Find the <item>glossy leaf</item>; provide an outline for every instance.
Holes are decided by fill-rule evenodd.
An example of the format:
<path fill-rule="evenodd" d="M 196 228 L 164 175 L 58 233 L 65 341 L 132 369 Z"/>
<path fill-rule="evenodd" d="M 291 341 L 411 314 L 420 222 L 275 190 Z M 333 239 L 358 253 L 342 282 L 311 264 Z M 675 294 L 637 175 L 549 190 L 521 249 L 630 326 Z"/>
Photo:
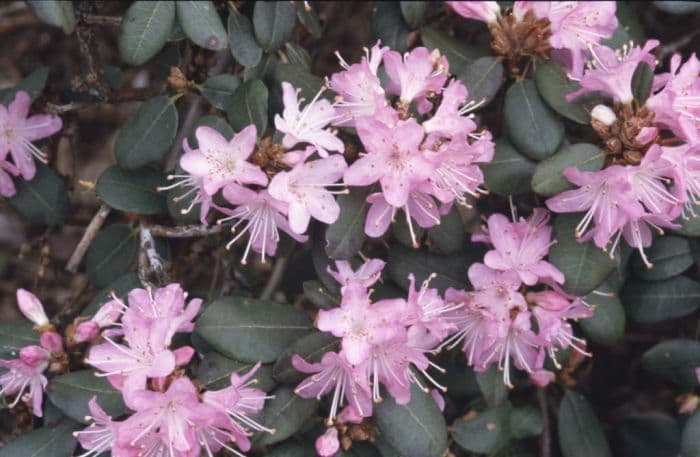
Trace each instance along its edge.
<path fill-rule="evenodd" d="M 574 188 L 562 173 L 567 167 L 573 167 L 583 171 L 595 171 L 599 170 L 603 167 L 605 159 L 605 155 L 598 146 L 586 143 L 578 143 L 561 147 L 554 155 L 538 163 L 532 178 L 532 189 L 539 194 L 546 196 L 553 196 L 561 192 Z"/>
<path fill-rule="evenodd" d="M 498 92 L 503 82 L 504 69 L 503 68 L 503 59 L 500 57 L 494 57 L 489 56 L 479 58 L 467 65 L 462 72 L 458 74 L 458 79 L 464 83 L 468 91 L 468 101 L 479 102 L 483 100 L 489 103 Z"/>
<path fill-rule="evenodd" d="M 89 248 L 86 255 L 86 270 L 91 282 L 97 287 L 102 288 L 107 286 L 125 273 L 134 261 L 138 247 L 138 231 L 125 224 L 113 224 L 103 229 L 96 235 Z"/>
<path fill-rule="evenodd" d="M 485 187 L 491 191 L 497 194 L 506 196 L 526 193 L 530 191 L 530 184 L 537 165 L 536 163 L 518 152 L 512 144 L 505 138 L 500 138 L 495 141 L 495 153 L 492 161 L 488 163 L 480 164 L 480 167 L 484 174 Z"/>
<path fill-rule="evenodd" d="M 510 436 L 514 439 L 520 439 L 538 436 L 543 432 L 543 422 L 541 414 L 539 410 L 531 406 L 523 406 L 525 407 L 513 408 L 510 417 Z"/>
<path fill-rule="evenodd" d="M 428 9 L 430 2 L 424 1 L 400 1 L 399 4 L 402 16 L 408 26 L 413 29 L 418 28 L 423 23 L 427 9 Z"/>
<path fill-rule="evenodd" d="M 216 108 L 222 110 L 226 110 L 226 105 L 229 99 L 240 85 L 241 81 L 237 76 L 229 74 L 222 74 L 208 78 L 202 85 L 201 94 L 208 102 Z"/>
<path fill-rule="evenodd" d="M 102 305 L 113 298 L 111 296 L 113 292 L 118 298 L 124 300 L 128 293 L 130 291 L 135 288 L 141 288 L 142 285 L 136 272 L 130 272 L 121 276 L 98 292 L 95 297 L 82 312 L 80 316 L 91 317 L 97 312 L 101 305 Z"/>
<path fill-rule="evenodd" d="M 94 370 L 80 370 L 55 377 L 50 380 L 46 391 L 51 402 L 65 414 L 73 420 L 87 424 L 92 422 L 85 417 L 90 415 L 88 404 L 92 397 L 95 396 L 98 404 L 104 409 L 107 414 L 115 418 L 127 412 L 127 409 L 123 401 L 121 392 L 117 390 L 103 377 L 96 377 Z"/>
<path fill-rule="evenodd" d="M 681 443 L 681 457 L 700 457 L 700 441 L 697 436 L 700 436 L 700 411 L 696 411 L 686 422 L 683 428 Z"/>
<path fill-rule="evenodd" d="M 0 448 L 0 457 L 48 457 L 71 456 L 76 446 L 77 441 L 72 432 L 82 427 L 75 422 L 67 418 L 62 420 L 53 427 L 45 426 L 32 431 L 12 440 Z"/>
<path fill-rule="evenodd" d="M 585 302 L 593 308 L 593 317 L 580 320 L 579 324 L 583 330 L 588 340 L 607 346 L 613 346 L 619 342 L 624 335 L 626 320 L 625 311 L 618 295 L 606 283 L 595 291 L 589 294 L 584 297 Z"/>
<path fill-rule="evenodd" d="M 377 2 L 373 4 L 371 20 L 371 27 L 373 39 L 380 39 L 383 46 L 388 46 L 392 49 L 401 53 L 407 50 L 408 45 L 407 41 L 410 30 L 402 16 L 401 10 L 398 2 Z"/>
<path fill-rule="evenodd" d="M 130 5 L 123 17 L 120 27 L 118 39 L 118 46 L 122 60 L 131 65 L 142 65 L 159 52 L 167 42 L 175 23 L 176 11 L 175 2 L 167 0 L 161 0 L 151 1 L 137 0 Z"/>
<path fill-rule="evenodd" d="M 346 260 L 354 256 L 361 248 L 366 238 L 364 227 L 369 205 L 365 200 L 369 192 L 368 188 L 356 188 L 350 188 L 350 193 L 338 197 L 337 201 L 341 209 L 340 216 L 333 224 L 329 225 L 326 231 L 326 244 L 325 251 L 329 258 L 337 260 Z"/>
<path fill-rule="evenodd" d="M 24 78 L 15 86 L 10 88 L 0 90 L 0 104 L 8 105 L 9 103 L 13 101 L 18 91 L 24 91 L 28 93 L 33 102 L 42 92 L 46 84 L 49 72 L 47 67 L 41 66 Z"/>
<path fill-rule="evenodd" d="M 320 38 L 323 30 L 320 20 L 311 2 L 297 2 L 297 17 L 301 23 L 309 32 L 314 38 Z"/>
<path fill-rule="evenodd" d="M 258 444 L 263 445 L 269 445 L 283 441 L 296 433 L 309 418 L 316 412 L 319 402 L 315 399 L 305 399 L 298 396 L 294 393 L 293 388 L 286 386 L 281 386 L 273 391 L 274 399 L 266 401 L 264 412 L 264 422 L 265 426 L 276 430 L 274 434 L 265 433 L 261 435 Z"/>
<path fill-rule="evenodd" d="M 289 384 L 296 384 L 309 375 L 298 371 L 294 368 L 291 362 L 293 354 L 297 354 L 309 363 L 315 363 L 319 362 L 325 353 L 331 351 L 338 351 L 340 344 L 340 340 L 331 334 L 326 332 L 314 332 L 304 336 L 295 342 L 287 349 L 282 354 L 273 367 L 273 375 L 276 380 Z"/>
<path fill-rule="evenodd" d="M 226 110 L 229 122 L 235 131 L 239 131 L 251 124 L 255 124 L 259 136 L 262 136 L 267 126 L 268 118 L 268 90 L 261 80 L 249 80 L 239 86 L 229 99 L 226 105 Z"/>
<path fill-rule="evenodd" d="M 654 75 L 654 71 L 646 62 L 639 62 L 633 76 L 631 84 L 635 101 L 642 107 L 651 93 Z"/>
<path fill-rule="evenodd" d="M 256 41 L 251 21 L 245 15 L 241 14 L 237 11 L 231 11 L 228 20 L 228 35 L 231 52 L 236 61 L 246 67 L 256 66 L 259 63 L 263 53 L 262 47 Z"/>
<path fill-rule="evenodd" d="M 246 363 L 231 359 L 213 351 L 207 353 L 200 362 L 196 370 L 196 378 L 201 387 L 212 390 L 221 389 L 231 385 L 230 379 L 233 372 L 242 376 L 246 374 L 253 368 L 256 363 Z M 267 392 L 271 391 L 277 384 L 272 377 L 272 367 L 269 365 L 261 365 L 252 378 L 256 380 L 255 387 Z"/>
<path fill-rule="evenodd" d="M 225 49 L 228 45 L 228 37 L 224 26 L 213 2 L 206 0 L 179 0 L 175 2 L 177 7 L 177 14 L 179 22 L 187 36 L 197 45 L 206 49 L 213 50 L 218 50 Z"/>
<path fill-rule="evenodd" d="M 475 378 L 482 394 L 486 400 L 487 404 L 491 407 L 495 407 L 501 405 L 508 397 L 508 389 L 503 380 L 503 371 L 499 370 L 495 365 L 493 365 L 483 372 L 475 373 Z"/>
<path fill-rule="evenodd" d="M 681 444 L 681 431 L 674 418 L 658 413 L 648 413 L 626 417 L 618 427 L 618 432 L 627 455 L 638 457 L 678 457 Z"/>
<path fill-rule="evenodd" d="M 286 41 L 290 40 L 296 21 L 296 6 L 290 2 L 275 2 L 261 1 L 255 3 L 253 17 L 254 32 L 258 42 L 264 49 L 270 52 L 274 52 L 283 46 Z"/>
<path fill-rule="evenodd" d="M 70 210 L 70 203 L 67 190 L 63 179 L 51 168 L 42 164 L 37 164 L 36 176 L 30 181 L 25 181 L 21 179 L 15 179 L 16 194 L 7 201 L 23 216 L 29 220 L 47 225 L 57 225 L 62 223 Z"/>
<path fill-rule="evenodd" d="M 290 305 L 263 300 L 258 300 L 237 296 L 220 298 L 209 305 L 197 320 L 196 332 L 215 349 L 225 355 L 244 362 L 254 362 L 261 361 L 265 363 L 275 361 L 289 345 L 311 331 L 312 326 L 306 314 Z"/>
<path fill-rule="evenodd" d="M 564 457 L 612 457 L 611 451 L 599 421 L 589 403 L 584 396 L 576 392 L 568 391 L 563 398 L 559 407 L 558 422 L 558 432 L 560 448 Z"/>
<path fill-rule="evenodd" d="M 162 173 L 151 168 L 142 168 L 126 171 L 115 165 L 105 170 L 98 178 L 95 189 L 100 199 L 113 208 L 121 211 L 139 214 L 158 214 L 167 212 L 167 206 L 164 193 L 158 192 L 156 188 L 165 186 L 167 181 Z"/>
<path fill-rule="evenodd" d="M 340 301 L 340 297 L 327 289 L 320 280 L 311 280 L 309 281 L 304 281 L 303 288 L 305 297 L 316 307 L 322 309 L 328 309 L 339 306 Z"/>
<path fill-rule="evenodd" d="M 65 34 L 72 33 L 76 25 L 76 19 L 72 1 L 68 0 L 28 0 L 27 3 L 32 10 L 41 21 L 54 26 L 62 28 Z"/>
<path fill-rule="evenodd" d="M 20 350 L 24 347 L 30 345 L 35 345 L 39 344 L 39 335 L 32 331 L 33 326 L 31 322 L 23 318 L 9 320 L 0 320 L 0 358 L 5 359 L 17 358 Z"/>
<path fill-rule="evenodd" d="M 654 266 L 651 268 L 647 268 L 638 252 L 634 252 L 632 260 L 632 270 L 637 277 L 647 280 L 660 280 L 667 279 L 682 273 L 692 266 L 694 262 L 689 243 L 686 238 L 675 236 L 663 236 L 655 239 L 650 247 L 645 249 L 645 253 L 648 260 Z"/>
<path fill-rule="evenodd" d="M 462 252 L 448 256 L 429 253 L 422 249 L 411 249 L 395 243 L 390 250 L 387 268 L 389 276 L 404 289 L 408 288 L 408 275 L 412 272 L 418 285 L 433 273 L 437 275 L 431 280 L 430 287 L 438 289 L 442 292 L 449 287 L 464 289 L 468 287 L 467 271 L 469 266 L 478 256 L 484 252 L 480 246 L 474 246 Z"/>
<path fill-rule="evenodd" d="M 620 294 L 627 314 L 632 320 L 642 323 L 655 323 L 686 316 L 696 311 L 700 306 L 700 283 L 689 278 L 681 276 L 677 276 L 669 279 L 658 281 L 646 281 L 638 279 L 633 279 L 626 281 Z"/>
<path fill-rule="evenodd" d="M 569 79 L 559 63 L 549 61 L 538 63 L 535 73 L 535 81 L 539 93 L 548 106 L 561 115 L 580 124 L 589 124 L 590 120 L 590 114 L 586 108 L 580 98 L 570 102 L 566 100 L 566 95 L 580 89 L 580 84 Z"/>
<path fill-rule="evenodd" d="M 506 403 L 498 408 L 491 409 L 476 413 L 475 417 L 468 419 L 463 418 L 455 420 L 451 427 L 451 435 L 455 440 L 459 446 L 468 451 L 486 454 L 495 454 L 505 447 L 510 437 L 511 413 L 511 408 L 510 403 Z"/>
<path fill-rule="evenodd" d="M 466 67 L 481 57 L 489 55 L 488 49 L 484 49 L 473 45 L 465 40 L 461 40 L 447 34 L 439 29 L 431 27 L 426 27 L 421 30 L 421 37 L 424 46 L 431 50 L 437 49 L 448 58 L 451 74 L 461 75 Z"/>
<path fill-rule="evenodd" d="M 455 205 L 449 212 L 441 217 L 440 224 L 428 229 L 428 237 L 434 251 L 438 253 L 447 255 L 457 253 L 463 249 L 467 241 L 468 237 L 460 213 Z"/>
<path fill-rule="evenodd" d="M 668 381 L 675 383 L 686 388 L 693 388 L 698 386 L 698 380 L 695 371 L 697 367 L 700 367 L 700 341 L 685 339 L 664 340 L 650 349 L 642 356 L 642 367 L 648 372 L 660 376 Z"/>

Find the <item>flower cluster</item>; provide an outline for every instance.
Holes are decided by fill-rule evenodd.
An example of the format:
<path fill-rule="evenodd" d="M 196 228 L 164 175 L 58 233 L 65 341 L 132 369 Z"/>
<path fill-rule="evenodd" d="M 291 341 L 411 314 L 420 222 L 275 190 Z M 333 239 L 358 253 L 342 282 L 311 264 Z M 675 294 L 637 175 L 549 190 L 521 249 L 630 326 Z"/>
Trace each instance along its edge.
<path fill-rule="evenodd" d="M 7 197 L 15 196 L 16 190 L 12 176 L 19 176 L 28 181 L 34 178 L 36 171 L 35 158 L 45 163 L 47 160 L 46 156 L 33 142 L 50 136 L 61 130 L 62 122 L 60 117 L 48 114 L 33 115 L 29 117 L 29 110 L 32 100 L 26 91 L 18 91 L 14 99 L 8 106 L 0 105 L 0 195 Z"/>
<path fill-rule="evenodd" d="M 569 95 L 570 100 L 588 92 L 597 92 L 612 99 L 613 105 L 600 104 L 592 110 L 592 126 L 605 142 L 607 159 L 603 170 L 583 172 L 573 167 L 564 170 L 565 177 L 579 188 L 561 193 L 547 200 L 547 207 L 556 212 L 586 212 L 577 228 L 576 236 L 582 239 L 593 239 L 596 245 L 613 255 L 621 237 L 638 250 L 647 267 L 652 267 L 643 250 L 652 243 L 652 228 L 663 234 L 663 228 L 678 228 L 677 220 L 680 215 L 686 218 L 696 215 L 694 209 L 700 195 L 700 102 L 700 66 L 694 54 L 684 65 L 676 54 L 671 60 L 671 73 L 654 76 L 652 92 L 645 105 L 640 106 L 633 93 L 633 74 L 646 64 L 652 72 L 657 62 L 651 51 L 660 43 L 650 39 L 644 46 L 625 46 L 620 52 L 601 46 L 591 51 L 593 60 L 580 79 L 581 89 Z"/>

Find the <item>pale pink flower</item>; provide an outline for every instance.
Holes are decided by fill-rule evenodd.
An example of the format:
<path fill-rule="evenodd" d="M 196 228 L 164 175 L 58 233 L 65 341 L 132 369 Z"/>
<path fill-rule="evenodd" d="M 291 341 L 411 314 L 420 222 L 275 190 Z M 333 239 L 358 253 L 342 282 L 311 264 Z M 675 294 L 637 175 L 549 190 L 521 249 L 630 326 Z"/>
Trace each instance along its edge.
<path fill-rule="evenodd" d="M 467 99 L 468 93 L 467 89 L 462 82 L 457 79 L 452 79 L 448 85 L 442 91 L 442 100 L 435 113 L 429 120 L 425 121 L 422 125 L 426 133 L 438 133 L 451 138 L 460 134 L 466 135 L 472 132 L 476 129 L 476 123 L 469 117 L 465 116 L 469 111 L 473 110 L 476 103 L 468 104 L 464 105 Z"/>
<path fill-rule="evenodd" d="M 340 155 L 334 155 L 323 159 L 304 162 L 300 162 L 289 171 L 281 171 L 273 177 L 268 187 L 268 191 L 271 196 L 281 201 L 288 203 L 288 215 L 290 228 L 298 234 L 304 234 L 312 217 L 326 224 L 331 224 L 336 221 L 340 214 L 340 208 L 335 199 L 333 194 L 346 193 L 342 183 L 335 184 L 343 175 L 347 167 L 344 157 Z M 339 187 L 339 190 L 328 190 Z"/>
<path fill-rule="evenodd" d="M 198 203 L 200 206 L 200 222 L 204 225 L 209 225 L 206 220 L 211 207 L 214 206 L 212 195 L 208 194 L 204 188 L 204 177 L 184 173 L 168 175 L 167 179 L 174 182 L 170 185 L 158 187 L 157 191 L 164 191 L 179 188 L 186 189 L 183 193 L 174 197 L 173 201 L 177 203 L 189 197 L 191 197 L 188 207 L 181 209 L 180 213 L 184 215 L 189 213 Z"/>
<path fill-rule="evenodd" d="M 249 125 L 238 133 L 229 141 L 219 132 L 212 128 L 205 126 L 198 127 L 195 132 L 198 143 L 198 149 L 190 149 L 186 139 L 182 141 L 185 152 L 180 159 L 180 167 L 194 177 L 202 178 L 202 189 L 210 196 L 226 185 L 242 185 L 249 184 L 266 185 L 268 181 L 267 175 L 257 166 L 247 161 L 256 146 L 257 132 L 255 125 Z"/>
<path fill-rule="evenodd" d="M 4 197 L 13 197 L 16 193 L 16 188 L 12 178 L 12 176 L 19 176 L 19 169 L 5 158 L 0 158 L 0 195 Z"/>
<path fill-rule="evenodd" d="M 162 322 L 169 322 L 169 337 L 178 332 L 185 332 L 190 333 L 195 329 L 192 321 L 198 313 L 202 304 L 202 300 L 197 298 L 190 300 L 185 306 L 187 294 L 179 283 L 173 283 L 161 288 L 157 288 L 154 292 L 151 288 L 146 289 L 138 288 L 132 289 L 127 296 L 129 305 L 124 312 L 124 316 L 137 321 L 142 320 L 147 323 Z M 107 311 L 108 315 L 107 320 L 113 318 L 116 306 L 121 304 L 117 299 Z"/>
<path fill-rule="evenodd" d="M 328 100 L 323 99 L 319 100 L 320 95 L 325 90 L 325 86 L 317 93 L 313 100 L 300 111 L 300 104 L 304 99 L 298 100 L 298 91 L 289 82 L 282 82 L 284 110 L 282 116 L 275 114 L 275 128 L 285 134 L 282 143 L 287 150 L 300 143 L 307 143 L 315 147 L 321 157 L 328 157 L 328 151 L 333 151 L 341 153 L 344 151 L 344 144 L 331 130 L 325 128 L 331 123 L 338 120 L 340 116 Z"/>
<path fill-rule="evenodd" d="M 42 303 L 34 294 L 24 289 L 21 288 L 17 290 L 16 295 L 18 306 L 25 317 L 35 324 L 35 326 L 40 328 L 49 325 L 49 320 L 45 313 Z"/>
<path fill-rule="evenodd" d="M 414 220 L 421 228 L 430 228 L 440 223 L 440 213 L 436 201 L 429 193 L 417 189 L 410 192 L 406 204 L 401 207 L 397 207 L 388 203 L 383 193 L 374 193 L 368 196 L 366 200 L 370 205 L 365 223 L 364 230 L 368 236 L 376 238 L 382 236 L 387 230 L 391 223 L 395 221 L 395 216 L 398 210 L 403 210 L 406 222 L 412 240 L 413 246 L 417 248 L 419 244 L 413 224 Z M 424 183 L 420 188 L 430 190 L 430 184 Z"/>
<path fill-rule="evenodd" d="M 412 272 L 409 276 L 409 285 L 407 301 L 407 313 L 402 319 L 405 324 L 409 326 L 408 331 L 408 342 L 413 347 L 431 350 L 441 342 L 452 331 L 457 327 L 446 319 L 446 315 L 455 309 L 455 306 L 445 302 L 436 289 L 429 287 L 429 282 L 435 276 L 432 275 L 422 283 L 419 289 L 415 290 L 415 278 Z"/>
<path fill-rule="evenodd" d="M 113 420 L 98 404 L 95 396 L 93 396 L 88 404 L 91 416 L 86 417 L 94 422 L 84 429 L 73 434 L 78 440 L 82 448 L 89 451 L 78 456 L 79 457 L 87 457 L 98 456 L 112 448 L 116 440 L 120 423 Z"/>
<path fill-rule="evenodd" d="M 671 167 L 670 174 L 673 179 L 673 185 L 674 195 L 678 198 L 684 200 L 684 216 L 696 216 L 694 207 L 700 204 L 700 143 L 692 145 L 690 144 L 684 144 L 679 146 L 671 147 L 662 146 L 661 160 L 668 162 Z"/>
<path fill-rule="evenodd" d="M 109 327 L 113 325 L 119 320 L 124 309 L 124 304 L 115 298 L 102 305 L 95 315 L 90 320 L 80 323 L 76 328 L 73 340 L 78 343 L 93 341 L 100 336 L 101 329 Z"/>
<path fill-rule="evenodd" d="M 350 262 L 342 260 L 335 261 L 337 271 L 332 270 L 330 266 L 327 267 L 327 272 L 343 287 L 353 284 L 357 284 L 362 287 L 368 288 L 377 282 L 386 263 L 380 259 L 369 259 L 362 264 L 357 270 L 353 270 Z"/>
<path fill-rule="evenodd" d="M 47 350 L 48 350 L 51 355 L 62 355 L 64 352 L 62 340 L 62 336 L 54 331 L 44 331 L 40 336 L 40 345 Z"/>
<path fill-rule="evenodd" d="M 5 368 L 5 372 L 0 374 L 0 395 L 7 397 L 15 395 L 14 401 L 8 404 L 11 409 L 21 401 L 31 405 L 33 414 L 38 417 L 43 417 L 42 405 L 43 393 L 48 383 L 43 373 L 49 366 L 50 354 L 45 348 L 38 346 L 26 346 L 20 350 L 19 358 L 11 360 L 0 360 L 0 367 Z"/>
<path fill-rule="evenodd" d="M 473 19 L 488 23 L 495 22 L 500 15 L 501 11 L 497 1 L 446 1 L 447 4 L 458 14 L 466 18 Z"/>
<path fill-rule="evenodd" d="M 45 163 L 47 162 L 46 155 L 31 142 L 51 136 L 62 129 L 61 118 L 54 115 L 44 114 L 28 116 L 31 103 L 30 95 L 24 91 L 19 91 L 12 102 L 8 106 L 0 105 L 0 160 L 4 161 L 9 151 L 12 157 L 15 166 L 25 180 L 30 180 L 35 176 L 36 168 L 34 157 Z"/>
<path fill-rule="evenodd" d="M 537 369 L 539 370 L 534 370 L 529 374 L 529 378 L 533 385 L 537 387 L 542 388 L 555 381 L 556 377 L 555 373 L 551 371 L 544 369 Z"/>
<path fill-rule="evenodd" d="M 418 47 L 402 55 L 395 51 L 387 51 L 383 57 L 384 67 L 390 80 L 386 89 L 387 93 L 398 95 L 402 103 L 407 106 L 415 99 L 418 112 L 425 115 L 432 107 L 432 103 L 427 100 L 429 95 L 441 92 L 449 73 L 449 64 L 446 58 L 440 54 L 439 50 L 435 49 L 431 51 L 424 47 Z"/>
<path fill-rule="evenodd" d="M 333 457 L 337 453 L 340 448 L 340 444 L 338 438 L 338 430 L 334 427 L 329 427 L 325 433 L 317 438 L 315 445 L 317 455 L 321 457 Z"/>

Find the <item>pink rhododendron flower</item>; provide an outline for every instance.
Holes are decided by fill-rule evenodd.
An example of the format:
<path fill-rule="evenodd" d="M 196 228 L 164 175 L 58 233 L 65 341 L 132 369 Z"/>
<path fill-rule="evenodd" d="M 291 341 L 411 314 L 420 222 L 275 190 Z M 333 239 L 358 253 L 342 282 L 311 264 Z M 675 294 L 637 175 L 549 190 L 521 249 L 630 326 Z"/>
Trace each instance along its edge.
<path fill-rule="evenodd" d="M 468 134 L 476 130 L 476 125 L 472 119 L 463 115 L 473 108 L 472 104 L 464 105 L 467 99 L 468 93 L 467 89 L 461 81 L 453 78 L 442 92 L 442 100 L 433 116 L 422 124 L 426 133 L 439 133 L 450 138 L 462 134 Z"/>
<path fill-rule="evenodd" d="M 124 318 L 132 318 L 136 321 L 143 321 L 148 324 L 166 321 L 171 325 L 168 330 L 171 336 L 177 332 L 192 332 L 194 328 L 193 320 L 201 309 L 202 299 L 193 299 L 185 306 L 187 294 L 177 282 L 155 290 L 138 288 L 131 290 L 128 295 L 129 306 L 124 310 Z M 112 317 L 115 310 L 113 305 L 105 311 Z"/>
<path fill-rule="evenodd" d="M 257 166 L 247 161 L 255 147 L 257 136 L 257 131 L 254 125 L 250 125 L 238 133 L 229 141 L 220 133 L 214 129 L 206 126 L 197 127 L 195 133 L 198 143 L 198 149 L 190 149 L 186 139 L 182 141 L 185 152 L 180 160 L 180 166 L 193 177 L 202 178 L 202 187 L 206 194 L 213 195 L 221 188 L 228 185 L 237 186 L 248 184 L 266 185 L 268 181 L 267 175 Z"/>
<path fill-rule="evenodd" d="M 340 448 L 340 444 L 338 438 L 338 430 L 334 427 L 329 427 L 325 433 L 317 438 L 315 445 L 317 455 L 321 457 L 333 457 L 337 453 Z"/>
<path fill-rule="evenodd" d="M 700 203 L 700 143 L 696 144 L 686 144 L 673 147 L 661 146 L 662 152 L 661 159 L 669 164 L 671 168 L 669 173 L 673 179 L 673 194 L 678 198 L 684 200 L 684 208 L 685 216 L 696 216 L 694 207 Z"/>
<path fill-rule="evenodd" d="M 78 343 L 93 341 L 100 336 L 101 329 L 109 327 L 113 325 L 120 319 L 125 306 L 120 300 L 115 297 L 111 300 L 103 304 L 94 316 L 89 321 L 81 322 L 76 328 L 73 340 Z"/>
<path fill-rule="evenodd" d="M 50 353 L 45 348 L 38 346 L 26 346 L 20 350 L 19 359 L 7 360 L 0 359 L 0 367 L 8 370 L 0 374 L 0 394 L 6 397 L 15 395 L 15 400 L 8 404 L 10 408 L 15 407 L 20 400 L 31 405 L 33 414 L 38 417 L 43 417 L 42 405 L 43 392 L 49 382 L 42 373 L 49 367 Z"/>
<path fill-rule="evenodd" d="M 447 60 L 437 49 L 430 51 L 424 47 L 418 47 L 402 55 L 395 51 L 387 51 L 383 57 L 384 67 L 389 77 L 390 82 L 386 89 L 387 93 L 399 95 L 400 100 L 406 107 L 415 99 L 418 112 L 425 115 L 433 106 L 427 99 L 428 95 L 441 92 L 449 73 L 449 65 Z"/>
<path fill-rule="evenodd" d="M 207 225 L 207 216 L 213 205 L 212 195 L 207 193 L 203 185 L 205 177 L 181 173 L 168 175 L 167 179 L 174 182 L 169 185 L 156 188 L 159 192 L 177 188 L 184 188 L 185 192 L 173 198 L 173 202 L 179 202 L 191 196 L 190 204 L 185 208 L 181 209 L 181 214 L 188 214 L 198 203 L 200 206 L 200 221 L 203 225 Z"/>
<path fill-rule="evenodd" d="M 368 288 L 377 282 L 386 263 L 379 259 L 367 259 L 357 270 L 353 270 L 349 261 L 340 260 L 335 262 L 337 271 L 332 270 L 330 266 L 326 268 L 328 272 L 341 286 L 348 286 L 352 284 L 358 285 L 364 288 Z"/>
<path fill-rule="evenodd" d="M 16 168 L 25 180 L 30 180 L 36 175 L 35 157 L 46 164 L 46 155 L 35 146 L 33 142 L 50 136 L 62 129 L 62 122 L 60 117 L 53 115 L 45 114 L 28 116 L 31 103 L 30 95 L 24 91 L 19 91 L 12 102 L 8 106 L 0 105 L 0 161 L 4 161 L 9 151 Z"/>
<path fill-rule="evenodd" d="M 297 234 L 303 234 L 306 230 L 310 221 L 311 217 L 327 224 L 331 224 L 336 221 L 340 214 L 340 209 L 333 195 L 339 193 L 347 193 L 344 189 L 333 191 L 328 189 L 345 185 L 335 183 L 342 177 L 347 165 L 342 155 L 334 155 L 323 159 L 300 162 L 289 171 L 278 172 L 271 181 L 268 187 L 269 194 L 278 200 L 288 203 L 288 215 L 290 228 Z"/>
<path fill-rule="evenodd" d="M 440 223 L 440 213 L 435 199 L 429 194 L 420 190 L 410 192 L 406 204 L 402 207 L 397 207 L 389 204 L 382 193 L 375 193 L 368 196 L 366 200 L 370 205 L 364 229 L 366 234 L 371 237 L 380 237 L 386 232 L 391 223 L 395 221 L 395 216 L 398 210 L 403 210 L 405 218 L 414 247 L 418 247 L 419 245 L 413 224 L 414 220 L 422 228 L 432 227 Z M 420 187 L 429 188 L 427 183 Z"/>
<path fill-rule="evenodd" d="M 285 134 L 281 143 L 288 149 L 300 143 L 307 143 L 313 146 L 321 157 L 328 157 L 328 151 L 333 151 L 341 153 L 344 151 L 344 144 L 333 132 L 325 128 L 331 123 L 337 120 L 340 116 L 328 100 L 323 99 L 319 100 L 320 96 L 325 89 L 325 87 L 320 90 L 311 102 L 307 104 L 303 110 L 299 110 L 300 101 L 297 95 L 298 90 L 287 82 L 282 82 L 284 110 L 282 116 L 275 114 L 275 127 L 281 132 Z"/>
<path fill-rule="evenodd" d="M 403 319 L 406 324 L 410 326 L 408 330 L 408 341 L 412 347 L 430 350 L 438 345 L 456 327 L 445 319 L 445 315 L 454 309 L 454 305 L 446 304 L 436 289 L 429 287 L 429 283 L 433 276 L 424 281 L 419 289 L 415 290 L 415 278 L 412 272 L 409 276 L 409 287 L 407 301 L 407 313 Z"/>
<path fill-rule="evenodd" d="M 15 165 L 8 161 L 6 157 L 0 157 L 0 195 L 4 197 L 13 197 L 16 193 L 16 188 L 12 179 L 12 176 L 19 176 L 19 169 Z"/>
<path fill-rule="evenodd" d="M 500 15 L 500 8 L 497 1 L 447 1 L 446 3 L 458 14 L 466 18 L 473 19 L 489 23 L 497 20 Z"/>
<path fill-rule="evenodd" d="M 116 440 L 118 429 L 120 423 L 113 420 L 98 404 L 95 396 L 93 396 L 88 404 L 91 416 L 88 417 L 93 421 L 89 426 L 82 430 L 74 433 L 82 447 L 88 451 L 78 457 L 85 457 L 98 456 L 104 452 L 110 451 Z"/>
<path fill-rule="evenodd" d="M 46 315 L 42 303 L 35 295 L 28 291 L 20 288 L 16 292 L 18 307 L 25 317 L 34 323 L 37 328 L 46 327 L 49 323 L 48 317 Z"/>

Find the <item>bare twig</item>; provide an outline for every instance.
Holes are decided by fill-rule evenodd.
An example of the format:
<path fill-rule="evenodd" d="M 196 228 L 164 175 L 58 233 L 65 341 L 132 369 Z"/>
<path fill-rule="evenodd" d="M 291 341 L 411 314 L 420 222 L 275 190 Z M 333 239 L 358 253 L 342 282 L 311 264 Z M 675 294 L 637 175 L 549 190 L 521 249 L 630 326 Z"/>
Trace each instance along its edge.
<path fill-rule="evenodd" d="M 76 273 L 79 266 L 88 248 L 107 218 L 111 211 L 111 208 L 103 204 L 92 218 L 76 248 L 65 267 L 66 271 L 72 273 Z"/>
<path fill-rule="evenodd" d="M 120 26 L 122 21 L 122 17 L 116 16 L 109 16 L 89 14 L 85 14 L 82 19 L 84 23 L 91 25 L 102 25 L 107 26 L 116 27 Z"/>
<path fill-rule="evenodd" d="M 199 225 L 177 226 L 173 227 L 157 225 L 149 226 L 149 229 L 152 235 L 157 237 L 176 238 L 183 238 L 207 236 L 222 232 L 225 227 L 226 226 L 220 225 L 207 226 Z"/>
<path fill-rule="evenodd" d="M 143 285 L 150 285 L 149 277 L 153 274 L 158 285 L 165 283 L 169 280 L 165 262 L 157 252 L 151 228 L 142 225 L 140 228 L 140 245 L 138 261 L 138 276 Z"/>
<path fill-rule="evenodd" d="M 551 431 L 548 407 L 547 391 L 546 387 L 537 389 L 537 395 L 538 403 L 543 423 L 543 431 L 540 440 L 540 457 L 551 457 Z"/>
<path fill-rule="evenodd" d="M 288 263 L 289 257 L 288 256 L 284 257 L 278 257 L 275 262 L 273 269 L 266 285 L 260 296 L 261 299 L 270 299 L 277 288 L 283 277 Z"/>

